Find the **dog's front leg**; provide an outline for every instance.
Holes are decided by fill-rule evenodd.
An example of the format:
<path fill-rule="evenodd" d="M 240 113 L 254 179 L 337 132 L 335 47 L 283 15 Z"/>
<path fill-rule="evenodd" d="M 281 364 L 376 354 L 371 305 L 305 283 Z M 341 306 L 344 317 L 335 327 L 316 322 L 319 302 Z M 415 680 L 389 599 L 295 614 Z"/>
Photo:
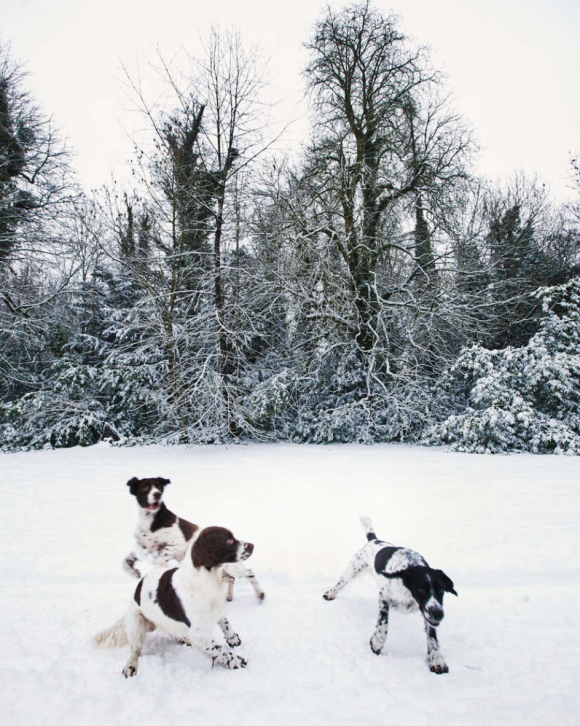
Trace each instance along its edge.
<path fill-rule="evenodd" d="M 123 570 L 129 575 L 137 579 L 141 579 L 141 574 L 137 568 L 135 568 L 135 564 L 139 559 L 137 555 L 132 551 L 125 559 L 122 564 Z"/>
<path fill-rule="evenodd" d="M 425 627 L 427 639 L 427 657 L 431 672 L 438 674 L 448 673 L 449 669 L 440 650 L 437 635 L 437 630 L 426 622 L 425 623 Z"/>
<path fill-rule="evenodd" d="M 371 649 L 376 655 L 380 654 L 385 644 L 388 632 L 389 612 L 389 605 L 387 599 L 381 594 L 379 597 L 379 615 L 374 633 L 370 640 L 370 645 Z"/>
<path fill-rule="evenodd" d="M 222 631 L 225 639 L 228 646 L 233 647 L 239 646 L 241 644 L 241 640 L 238 634 L 234 631 L 226 618 L 224 617 L 218 621 L 218 625 Z"/>
<path fill-rule="evenodd" d="M 368 565 L 366 555 L 365 549 L 363 548 L 355 554 L 345 571 L 335 586 L 324 593 L 323 598 L 329 601 L 335 599 L 338 593 L 350 582 L 364 571 Z"/>

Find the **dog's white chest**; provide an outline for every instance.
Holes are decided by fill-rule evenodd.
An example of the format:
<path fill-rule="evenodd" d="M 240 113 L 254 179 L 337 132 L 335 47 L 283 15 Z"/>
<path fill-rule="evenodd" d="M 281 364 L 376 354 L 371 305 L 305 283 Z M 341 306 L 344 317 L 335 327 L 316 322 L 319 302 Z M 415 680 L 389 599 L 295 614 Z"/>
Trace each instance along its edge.
<path fill-rule="evenodd" d="M 155 556 L 161 555 L 165 557 L 170 556 L 176 559 L 182 559 L 187 548 L 187 543 L 183 534 L 177 525 L 161 528 L 155 531 L 150 530 L 152 522 L 140 519 L 135 530 L 135 538 L 138 545 L 151 554 Z"/>

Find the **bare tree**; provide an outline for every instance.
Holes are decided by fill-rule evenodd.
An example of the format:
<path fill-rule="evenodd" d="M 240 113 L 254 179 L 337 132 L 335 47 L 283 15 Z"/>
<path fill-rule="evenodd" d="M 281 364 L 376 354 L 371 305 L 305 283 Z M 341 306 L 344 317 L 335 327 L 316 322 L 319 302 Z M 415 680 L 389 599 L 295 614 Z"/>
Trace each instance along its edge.
<path fill-rule="evenodd" d="M 234 407 L 235 352 L 247 336 L 239 316 L 234 320 L 235 280 L 240 278 L 241 192 L 237 179 L 242 172 L 247 176 L 252 163 L 268 144 L 263 143 L 264 113 L 258 97 L 262 87 L 258 50 L 246 51 L 237 34 L 213 32 L 202 60 L 187 56 L 184 66 L 158 58 L 155 67 L 167 93 L 151 103 L 138 78 L 128 77 L 132 97 L 148 122 L 152 140 L 138 145 L 134 167 L 140 185 L 135 193 L 109 194 L 108 209 L 118 242 L 116 257 L 144 286 L 159 313 L 160 338 L 167 357 L 170 408 L 178 429 L 188 438 L 195 429 L 216 430 L 218 438 L 239 433 Z"/>
<path fill-rule="evenodd" d="M 409 263 L 414 262 L 400 283 L 408 288 L 413 279 L 423 277 L 433 284 L 436 271 L 436 253 L 433 242 L 433 225 L 428 222 L 445 190 L 466 176 L 466 154 L 471 142 L 456 116 L 446 111 L 445 102 L 438 99 L 436 92 L 439 77 L 430 69 L 425 49 L 412 47 L 398 27 L 396 18 L 383 16 L 366 3 L 351 6 L 338 13 L 329 9 L 316 27 L 312 41 L 307 46 L 313 56 L 306 72 L 317 116 L 315 131 L 318 141 L 311 147 L 309 175 L 321 204 L 326 206 L 328 241 L 336 246 L 346 266 L 350 290 L 356 312 L 356 343 L 365 355 L 374 350 L 379 332 L 378 317 L 384 302 L 392 300 L 394 287 L 389 283 L 389 292 L 380 299 L 379 271 L 386 259 L 406 255 Z M 414 221 L 404 222 L 405 210 L 411 212 Z M 412 233 L 402 245 L 403 233 L 411 228 Z"/>

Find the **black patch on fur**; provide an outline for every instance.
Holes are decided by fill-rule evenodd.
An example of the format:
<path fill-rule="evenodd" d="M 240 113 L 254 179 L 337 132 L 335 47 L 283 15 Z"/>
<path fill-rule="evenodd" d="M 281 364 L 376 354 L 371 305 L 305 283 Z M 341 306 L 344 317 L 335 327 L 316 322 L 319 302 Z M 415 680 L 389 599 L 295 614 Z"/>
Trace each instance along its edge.
<path fill-rule="evenodd" d="M 177 516 L 166 507 L 164 503 L 161 503 L 159 510 L 155 514 L 151 526 L 151 532 L 154 532 L 160 529 L 173 526 L 177 520 Z"/>
<path fill-rule="evenodd" d="M 191 623 L 187 617 L 182 604 L 171 582 L 173 575 L 178 568 L 174 568 L 167 571 L 160 577 L 157 590 L 157 603 L 164 614 L 169 618 L 178 622 L 182 622 L 190 627 Z"/>
<path fill-rule="evenodd" d="M 141 597 L 141 592 L 143 584 L 143 579 L 141 579 L 136 588 L 134 596 L 135 601 L 140 607 Z"/>
<path fill-rule="evenodd" d="M 199 528 L 198 526 L 183 519 L 178 518 L 178 525 L 183 534 L 186 541 L 190 540 Z"/>
<path fill-rule="evenodd" d="M 403 548 L 400 547 L 385 547 L 378 551 L 375 557 L 375 561 L 374 565 L 377 573 L 382 574 L 386 568 L 388 561 L 390 560 L 394 553 Z"/>

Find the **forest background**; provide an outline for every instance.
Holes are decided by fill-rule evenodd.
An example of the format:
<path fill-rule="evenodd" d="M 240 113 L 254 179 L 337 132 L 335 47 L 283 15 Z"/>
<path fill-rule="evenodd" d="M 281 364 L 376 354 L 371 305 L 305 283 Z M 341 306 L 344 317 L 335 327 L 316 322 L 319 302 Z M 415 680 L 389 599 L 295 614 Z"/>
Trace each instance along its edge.
<path fill-rule="evenodd" d="M 122 443 L 215 443 L 249 438 L 311 442 L 414 441 L 475 452 L 526 451 L 579 453 L 580 447 L 580 202 L 555 203 L 543 182 L 522 172 L 498 184 L 476 172 L 476 134 L 454 109 L 444 79 L 425 48 L 406 37 L 401 21 L 367 3 L 323 11 L 305 45 L 309 58 L 303 73 L 311 110 L 311 125 L 292 153 L 279 151 L 283 131 L 270 122 L 264 58 L 234 31 L 212 30 L 201 55 L 153 53 L 144 64 L 157 80 L 151 88 L 141 73 L 123 70 L 123 84 L 130 102 L 142 120 L 127 177 L 91 193 L 80 189 L 71 158 L 53 123 L 28 91 L 26 73 L 5 42 L 0 52 L 0 444 L 6 449 L 82 446 L 106 440 Z M 580 166 L 570 158 L 571 181 L 580 190 Z"/>

